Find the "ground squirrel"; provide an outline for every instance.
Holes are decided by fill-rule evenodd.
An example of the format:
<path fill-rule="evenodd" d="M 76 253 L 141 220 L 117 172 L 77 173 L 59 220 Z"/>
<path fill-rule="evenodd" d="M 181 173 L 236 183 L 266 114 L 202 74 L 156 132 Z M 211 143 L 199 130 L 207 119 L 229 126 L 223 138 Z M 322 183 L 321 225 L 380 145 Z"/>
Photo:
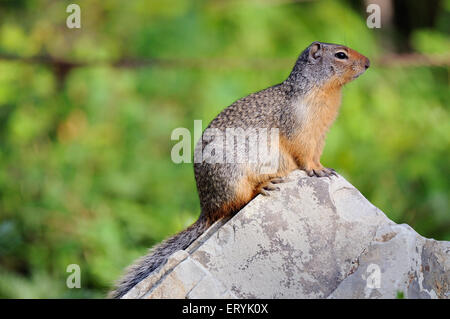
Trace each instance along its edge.
<path fill-rule="evenodd" d="M 370 65 L 369 59 L 354 50 L 342 45 L 314 42 L 300 54 L 292 71 L 286 80 L 278 84 L 238 100 L 222 111 L 209 125 L 206 129 L 216 129 L 222 133 L 228 128 L 277 128 L 279 132 L 277 166 L 276 172 L 262 173 L 259 165 L 244 163 L 210 163 L 206 157 L 200 162 L 194 164 L 195 177 L 200 200 L 201 212 L 199 219 L 191 226 L 152 249 L 148 255 L 141 258 L 127 270 L 127 274 L 120 280 L 109 296 L 113 298 L 120 298 L 136 284 L 166 262 L 168 257 L 174 252 L 186 248 L 217 220 L 231 216 L 260 193 L 267 195 L 268 191 L 276 189 L 275 183 L 283 182 L 283 178 L 296 169 L 304 170 L 310 176 L 324 177 L 335 174 L 334 170 L 322 166 L 320 159 L 324 145 L 325 135 L 337 115 L 341 100 L 341 87 L 361 75 Z M 223 145 L 219 145 L 216 139 L 208 137 L 204 134 L 197 144 L 196 151 L 202 151 L 212 145 L 223 150 Z M 231 152 L 241 151 L 234 148 Z"/>

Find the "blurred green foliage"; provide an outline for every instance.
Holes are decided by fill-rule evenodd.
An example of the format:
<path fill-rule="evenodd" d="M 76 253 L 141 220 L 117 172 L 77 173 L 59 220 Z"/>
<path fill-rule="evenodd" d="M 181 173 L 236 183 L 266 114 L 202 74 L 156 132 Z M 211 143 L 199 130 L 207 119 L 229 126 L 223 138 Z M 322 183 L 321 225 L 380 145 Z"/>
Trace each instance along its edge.
<path fill-rule="evenodd" d="M 254 1 L 133 1 L 105 0 L 53 1 L 3 1 L 0 7 L 0 56 L 17 57 L 0 61 L 0 298 L 53 298 L 102 297 L 128 264 L 146 252 L 147 248 L 185 227 L 196 219 L 199 209 L 192 164 L 174 164 L 170 158 L 172 129 L 179 127 L 193 128 L 193 119 L 202 119 L 204 127 L 225 107 L 240 97 L 280 82 L 288 75 L 299 53 L 314 40 L 345 44 L 370 57 L 373 65 L 363 76 L 345 87 L 341 114 L 329 133 L 322 162 L 342 174 L 372 202 L 396 222 L 409 224 L 422 235 L 450 241 L 449 186 L 450 128 L 449 109 L 449 66 L 383 65 L 383 58 L 393 49 L 384 30 L 368 29 L 365 24 L 367 14 L 343 1 L 288 2 Z M 418 29 L 411 36 L 411 44 L 416 53 L 448 54 L 450 46 L 447 24 L 450 2 L 445 0 L 436 28 Z M 67 5 L 73 2 L 81 5 L 82 29 L 69 29 L 65 26 Z M 66 266 L 73 263 L 81 265 L 82 289 L 67 289 Z M 81 67 L 72 68 L 30 58 L 50 55 L 54 60 L 84 63 Z M 125 57 L 146 61 L 142 66 L 116 66 L 114 62 Z"/>

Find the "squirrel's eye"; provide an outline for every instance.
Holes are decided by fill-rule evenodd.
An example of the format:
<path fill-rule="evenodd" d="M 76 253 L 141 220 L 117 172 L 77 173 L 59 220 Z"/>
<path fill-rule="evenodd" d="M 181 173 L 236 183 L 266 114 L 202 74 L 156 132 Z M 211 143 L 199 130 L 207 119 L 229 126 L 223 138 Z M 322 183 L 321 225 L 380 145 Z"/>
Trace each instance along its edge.
<path fill-rule="evenodd" d="M 341 52 L 339 52 L 335 54 L 335 57 L 339 59 L 347 59 L 348 57 L 345 53 Z"/>

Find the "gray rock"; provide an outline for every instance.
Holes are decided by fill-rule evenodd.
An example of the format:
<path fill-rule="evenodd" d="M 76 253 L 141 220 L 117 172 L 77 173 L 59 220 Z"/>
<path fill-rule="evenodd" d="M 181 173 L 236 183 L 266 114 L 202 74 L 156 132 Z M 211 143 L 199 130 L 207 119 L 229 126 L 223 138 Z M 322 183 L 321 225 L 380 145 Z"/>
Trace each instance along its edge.
<path fill-rule="evenodd" d="M 280 185 L 281 190 L 272 192 L 270 197 L 258 196 L 230 220 L 216 223 L 187 249 L 173 254 L 166 265 L 142 281 L 126 294 L 123 298 L 395 298 L 401 294 L 406 298 L 450 298 L 450 242 L 437 241 L 422 237 L 406 224 L 399 225 L 388 219 L 384 213 L 367 201 L 362 194 L 342 177 L 324 178 L 310 178 L 300 171 L 295 171 L 289 177 L 289 182 Z"/>

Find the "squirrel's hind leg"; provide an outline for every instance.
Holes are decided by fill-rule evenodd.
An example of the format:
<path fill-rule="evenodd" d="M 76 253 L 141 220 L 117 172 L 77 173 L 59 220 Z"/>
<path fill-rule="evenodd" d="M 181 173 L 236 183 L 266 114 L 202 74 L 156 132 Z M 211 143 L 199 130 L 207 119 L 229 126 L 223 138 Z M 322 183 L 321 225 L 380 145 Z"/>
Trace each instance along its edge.
<path fill-rule="evenodd" d="M 270 179 L 266 182 L 259 185 L 258 189 L 258 193 L 260 193 L 265 196 L 269 196 L 270 195 L 270 191 L 279 191 L 280 189 L 276 184 L 284 183 L 289 181 L 290 180 L 286 177 L 277 177 Z"/>
<path fill-rule="evenodd" d="M 197 186 L 199 194 L 202 213 L 210 222 L 209 225 L 222 218 L 231 216 L 253 199 L 255 195 L 254 187 L 245 172 L 245 167 L 240 164 L 213 164 L 201 163 L 202 169 L 198 170 L 199 174 L 196 174 Z"/>

